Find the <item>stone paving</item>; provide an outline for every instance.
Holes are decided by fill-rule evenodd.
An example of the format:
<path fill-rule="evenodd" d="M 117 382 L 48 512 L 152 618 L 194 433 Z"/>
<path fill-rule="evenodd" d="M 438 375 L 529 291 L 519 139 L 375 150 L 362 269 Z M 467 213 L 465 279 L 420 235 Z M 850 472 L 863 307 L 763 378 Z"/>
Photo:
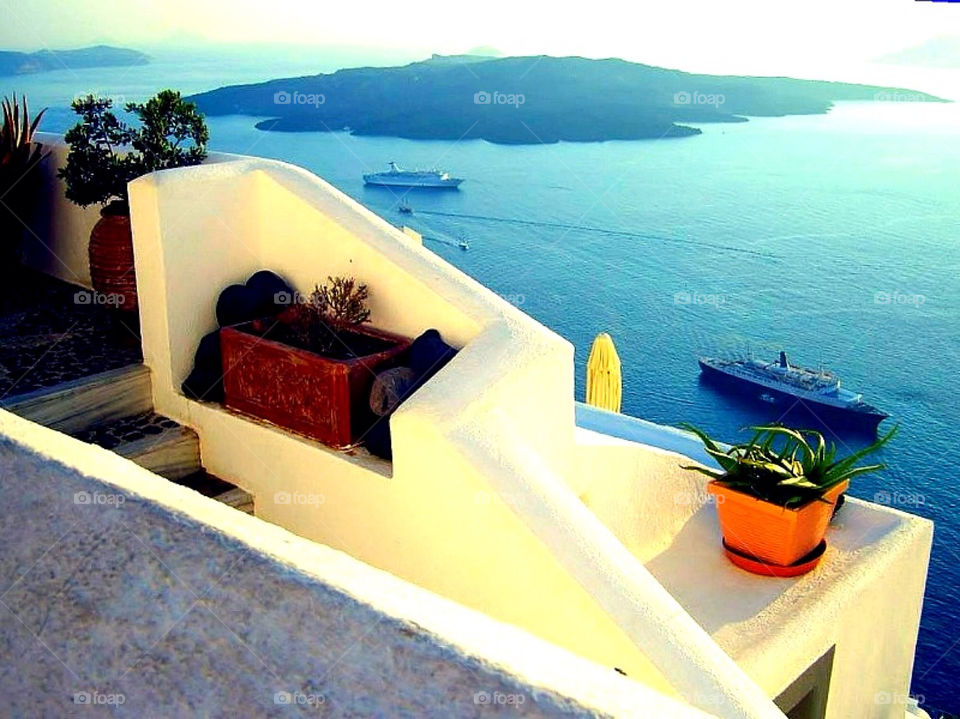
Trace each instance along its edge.
<path fill-rule="evenodd" d="M 98 445 L 104 448 L 112 450 L 122 444 L 161 434 L 165 429 L 173 429 L 179 426 L 175 421 L 153 412 L 147 412 L 122 418 L 112 422 L 93 426 L 80 432 L 72 433 L 75 437 L 85 442 Z"/>
<path fill-rule="evenodd" d="M 18 395 L 143 361 L 136 329 L 117 316 L 123 314 L 96 302 L 92 293 L 47 275 L 20 268 L 15 281 L 7 280 L 4 287 L 0 287 L 0 398 Z"/>
<path fill-rule="evenodd" d="M 14 276 L 0 282 L 0 400 L 142 362 L 141 346 L 135 319 L 97 301 L 93 293 L 50 276 L 19 267 Z M 71 434 L 78 439 L 115 451 L 123 445 L 159 435 L 180 425 L 171 419 L 150 411 L 94 425 Z M 212 475 L 202 469 L 175 482 L 215 498 L 236 487 Z"/>

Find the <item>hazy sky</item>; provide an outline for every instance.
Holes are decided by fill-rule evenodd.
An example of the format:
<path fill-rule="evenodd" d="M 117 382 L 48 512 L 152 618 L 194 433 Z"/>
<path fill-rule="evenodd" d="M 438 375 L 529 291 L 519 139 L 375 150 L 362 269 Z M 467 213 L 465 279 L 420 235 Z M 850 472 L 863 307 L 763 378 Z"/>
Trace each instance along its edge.
<path fill-rule="evenodd" d="M 913 0 L 743 0 L 620 0 L 525 2 L 521 0 L 486 0 L 479 2 L 400 0 L 354 2 L 334 0 L 31 0 L 0 0 L 4 20 L 0 25 L 0 47 L 14 49 L 65 48 L 104 42 L 133 47 L 146 47 L 178 40 L 194 43 L 262 43 L 331 44 L 407 50 L 418 54 L 462 52 L 477 46 L 492 46 L 507 54 L 577 54 L 594 57 L 615 56 L 685 69 L 718 72 L 786 72 L 862 62 L 938 35 L 960 35 L 960 4 L 917 2 Z"/>

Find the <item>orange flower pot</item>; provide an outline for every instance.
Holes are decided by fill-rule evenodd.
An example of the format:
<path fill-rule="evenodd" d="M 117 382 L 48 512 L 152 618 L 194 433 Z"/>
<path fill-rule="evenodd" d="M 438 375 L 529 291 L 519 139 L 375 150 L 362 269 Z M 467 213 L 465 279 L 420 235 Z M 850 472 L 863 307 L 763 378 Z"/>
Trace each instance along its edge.
<path fill-rule="evenodd" d="M 708 483 L 707 488 L 716 498 L 718 516 L 723 537 L 729 547 L 767 563 L 785 566 L 791 565 L 814 550 L 823 539 L 837 499 L 849 487 L 849 481 L 842 482 L 829 490 L 820 501 L 815 500 L 795 508 L 784 508 L 722 485 L 717 479 Z"/>

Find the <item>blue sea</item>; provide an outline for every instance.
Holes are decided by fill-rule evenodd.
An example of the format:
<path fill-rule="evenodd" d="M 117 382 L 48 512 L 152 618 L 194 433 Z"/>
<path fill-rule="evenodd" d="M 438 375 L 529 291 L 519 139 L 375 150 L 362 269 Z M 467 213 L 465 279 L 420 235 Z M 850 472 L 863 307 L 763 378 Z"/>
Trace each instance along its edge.
<path fill-rule="evenodd" d="M 828 115 L 756 119 L 740 124 L 702 126 L 702 136 L 673 140 L 520 146 L 353 137 L 345 133 L 280 134 L 255 131 L 253 117 L 210 118 L 211 149 L 279 158 L 309 169 L 396 224 L 408 224 L 425 236 L 427 246 L 572 342 L 576 349 L 577 393 L 582 399 L 584 366 L 592 338 L 601 330 L 613 335 L 624 367 L 623 412 L 666 424 L 692 422 L 728 441 L 737 439 L 740 426 L 778 418 L 779 407 L 746 405 L 699 382 L 697 354 L 752 354 L 773 358 L 782 347 L 796 364 L 830 367 L 869 401 L 891 413 L 902 431 L 881 456 L 889 469 L 854 481 L 852 495 L 879 500 L 937 521 L 912 690 L 932 706 L 960 712 L 955 680 L 960 671 L 959 608 L 953 592 L 960 583 L 960 497 L 953 454 L 960 420 L 956 386 L 960 378 L 960 104 L 841 103 Z M 66 106 L 75 94 L 92 91 L 138 101 L 166 85 L 193 92 L 222 85 L 332 70 L 316 62 L 219 61 L 170 57 L 144 67 L 55 72 L 23 78 L 13 90 L 28 92 L 34 106 L 52 106 L 42 129 L 62 132 L 73 120 Z M 398 214 L 399 193 L 362 186 L 361 173 L 383 168 L 390 159 L 411 167 L 438 166 L 467 179 L 458 193 L 412 192 L 403 197 L 416 210 L 412 216 Z M 863 446 L 863 437 L 835 435 L 842 449 Z"/>

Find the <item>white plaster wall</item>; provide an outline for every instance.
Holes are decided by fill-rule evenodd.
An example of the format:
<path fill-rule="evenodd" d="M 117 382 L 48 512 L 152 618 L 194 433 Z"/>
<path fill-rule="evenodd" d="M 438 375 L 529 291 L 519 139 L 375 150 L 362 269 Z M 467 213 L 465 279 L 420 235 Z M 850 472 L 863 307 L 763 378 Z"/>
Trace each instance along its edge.
<path fill-rule="evenodd" d="M 317 698 L 325 716 L 478 717 L 505 713 L 533 717 L 598 716 L 703 718 L 707 715 L 520 631 L 366 566 L 344 554 L 316 544 L 171 483 L 118 456 L 0 411 L 0 546 L 0 690 L 5 714 L 16 716 L 288 716 L 293 712 L 315 715 L 318 709 L 275 704 L 276 694 L 297 692 Z M 77 706 L 75 694 L 122 698 L 120 706 Z M 77 494 L 98 500 L 77 503 Z"/>
<path fill-rule="evenodd" d="M 82 209 L 65 198 L 65 183 L 56 177 L 56 171 L 65 164 L 68 149 L 60 135 L 48 133 L 37 133 L 37 139 L 49 153 L 36 170 L 42 175 L 39 184 L 41 193 L 32 216 L 22 218 L 26 226 L 24 242 L 26 264 L 47 273 L 74 284 L 90 287 L 88 248 L 90 232 L 99 218 L 99 205 Z"/>
<path fill-rule="evenodd" d="M 572 348 L 565 342 L 410 241 L 390 225 L 304 171 L 274 162 L 225 156 L 212 158 L 209 166 L 158 173 L 131 184 L 145 357 L 153 372 L 156 407 L 200 432 L 205 463 L 212 471 L 256 493 L 258 515 L 497 617 L 665 690 L 668 684 L 637 645 L 659 652 L 683 634 L 657 624 L 673 611 L 683 625 L 689 618 L 670 597 L 634 597 L 618 575 L 631 576 L 650 590 L 639 561 L 645 562 L 699 622 L 697 600 L 671 574 L 670 548 L 693 535 L 707 562 L 717 558 L 715 537 L 706 536 L 693 504 L 676 502 L 676 491 L 703 493 L 700 476 L 666 467 L 661 453 L 607 436 L 578 431 L 574 442 Z M 180 396 L 198 338 L 215 327 L 213 307 L 220 289 L 265 266 L 282 272 L 304 291 L 330 274 L 351 273 L 372 286 L 374 323 L 412 336 L 431 326 L 465 350 L 392 418 L 396 458 L 392 470 L 366 458 L 331 452 L 307 440 Z M 886 686 L 907 681 L 929 545 L 929 529 L 906 521 L 900 530 L 878 533 L 871 518 L 863 528 L 881 544 L 897 535 L 904 562 L 896 576 L 877 553 L 868 568 L 847 566 L 867 583 L 858 585 L 868 597 L 879 591 L 877 577 L 903 582 L 912 592 L 898 607 L 906 628 L 880 654 Z M 715 635 L 772 697 L 806 666 L 752 659 L 740 645 L 759 629 L 785 650 L 792 636 L 779 625 L 775 622 L 733 625 Z M 673 670 L 693 681 L 713 659 L 714 681 L 738 686 L 737 674 L 693 631 L 689 647 L 672 647 L 658 661 L 683 659 Z M 85 266 L 90 219 L 69 204 L 52 212 L 65 229 L 56 235 L 68 268 Z M 869 651 L 862 615 L 843 624 L 850 668 Z M 278 490 L 322 497 L 322 503 L 284 506 L 272 500 Z M 589 554 L 604 546 L 620 558 L 597 577 Z M 584 514 L 568 501 L 569 486 L 594 510 Z M 831 696 L 831 712 L 852 707 L 856 702 Z M 667 631 L 658 641 L 644 642 L 650 631 Z M 804 645 L 814 652 L 823 632 Z M 617 547 L 627 547 L 633 558 L 619 557 Z M 701 590 L 699 600 L 716 601 Z"/>
<path fill-rule="evenodd" d="M 537 444 L 571 448 L 573 403 L 572 347 L 538 325 L 523 326 L 501 313 L 497 296 L 450 269 L 427 251 L 406 242 L 384 241 L 383 234 L 404 236 L 378 218 L 331 193 L 316 193 L 317 179 L 283 172 L 286 191 L 267 173 L 279 164 L 252 160 L 227 165 L 163 172 L 131 185 L 145 361 L 152 369 L 157 410 L 199 430 L 204 465 L 213 473 L 240 484 L 255 495 L 258 516 L 495 616 L 522 626 L 593 659 L 669 687 L 609 617 L 562 568 L 477 472 L 447 447 L 435 429 L 506 404 L 518 407 L 522 432 Z M 467 345 L 450 365 L 392 419 L 395 451 L 392 477 L 368 470 L 369 464 L 325 449 L 311 441 L 182 397 L 178 386 L 189 371 L 199 337 L 216 327 L 213 310 L 219 290 L 263 267 L 277 269 L 303 291 L 330 274 L 351 273 L 370 285 L 374 325 L 412 336 L 435 326 L 448 341 Z M 273 501 L 277 491 L 318 497 L 316 504 L 281 504 Z M 509 361 L 518 374 L 501 378 L 491 369 Z M 436 269 L 424 282 L 421 265 Z M 314 198 L 313 208 L 301 195 Z M 483 320 L 490 325 L 478 335 Z"/>
<path fill-rule="evenodd" d="M 49 154 L 37 168 L 39 175 L 38 187 L 40 194 L 32 214 L 21 218 L 24 224 L 25 263 L 29 266 L 73 284 L 90 287 L 90 278 L 88 248 L 90 234 L 99 217 L 100 206 L 80 207 L 65 198 L 65 182 L 57 178 L 57 170 L 65 165 L 69 149 L 61 134 L 39 132 L 35 137 Z M 224 153 L 211 153 L 205 163 L 214 164 L 230 161 L 237 156 Z"/>
<path fill-rule="evenodd" d="M 809 666 L 832 646 L 836 646 L 827 717 L 903 717 L 903 703 L 884 703 L 881 698 L 908 696 L 932 536 L 930 521 L 850 497 L 828 531 L 828 550 L 820 568 L 800 578 L 784 580 L 756 577 L 735 568 L 722 555 L 715 508 L 705 488 L 706 476 L 680 468 L 692 461 L 678 454 L 586 430 L 578 430 L 578 466 L 584 478 L 580 498 L 761 687 L 771 696 L 777 696 L 798 676 L 797 668 Z M 619 423 L 628 425 L 634 420 L 624 417 Z"/>
<path fill-rule="evenodd" d="M 248 159 L 218 165 L 156 173 L 130 184 L 145 360 L 154 372 L 154 398 L 158 410 L 198 430 L 205 467 L 255 493 L 258 515 L 503 620 L 666 691 L 704 689 L 724 697 L 728 716 L 780 716 L 770 702 L 568 490 L 575 451 L 572 346 L 427 251 L 410 243 L 401 232 L 307 172 L 278 162 Z M 432 326 L 463 351 L 390 419 L 394 442 L 393 475 L 388 478 L 361 459 L 325 450 L 306 440 L 179 395 L 199 337 L 214 328 L 213 307 L 219 290 L 263 267 L 275 269 L 304 291 L 330 274 L 351 274 L 370 286 L 374 325 L 412 336 Z M 318 498 L 311 504 L 276 503 L 277 491 Z M 669 684 L 649 658 L 672 675 Z"/>

